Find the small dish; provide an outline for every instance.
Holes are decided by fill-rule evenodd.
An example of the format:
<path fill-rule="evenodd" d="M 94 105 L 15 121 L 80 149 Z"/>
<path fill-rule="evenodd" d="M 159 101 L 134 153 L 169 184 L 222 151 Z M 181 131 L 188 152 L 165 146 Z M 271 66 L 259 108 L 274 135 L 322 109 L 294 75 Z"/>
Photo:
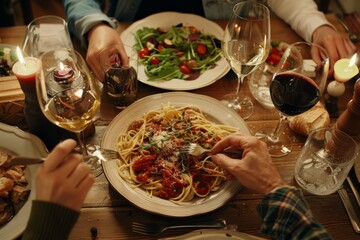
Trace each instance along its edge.
<path fill-rule="evenodd" d="M 38 137 L 29 133 L 23 131 L 19 128 L 0 123 L 0 148 L 4 151 L 18 155 L 22 155 L 26 156 L 39 158 L 46 157 L 48 153 L 44 144 Z M 35 197 L 35 174 L 37 170 L 38 166 L 33 164 L 32 166 L 28 166 L 25 172 L 25 175 L 29 182 L 28 188 L 31 189 L 30 194 L 27 200 L 20 210 L 16 214 L 11 221 L 0 227 L 0 235 L 2 240 L 10 239 L 14 239 L 20 236 L 25 229 L 29 218 L 31 209 L 32 201 Z"/>
<path fill-rule="evenodd" d="M 270 93 L 270 89 L 269 89 L 273 75 L 273 73 L 270 69 L 269 65 L 265 63 L 264 63 L 258 67 L 255 71 L 248 76 L 249 82 L 249 87 L 250 91 L 253 96 L 264 108 L 268 109 L 272 109 L 275 107 L 274 106 L 271 99 Z"/>

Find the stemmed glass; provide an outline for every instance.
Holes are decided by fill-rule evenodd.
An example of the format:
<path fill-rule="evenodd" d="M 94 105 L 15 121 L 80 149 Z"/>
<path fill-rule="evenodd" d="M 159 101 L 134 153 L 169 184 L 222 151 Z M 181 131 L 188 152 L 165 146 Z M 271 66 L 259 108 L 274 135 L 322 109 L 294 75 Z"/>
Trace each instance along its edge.
<path fill-rule="evenodd" d="M 225 30 L 224 38 L 222 42 L 222 50 L 225 57 L 231 65 L 232 70 L 236 73 L 238 80 L 237 88 L 235 93 L 225 95 L 222 101 L 229 107 L 238 112 L 243 119 L 249 118 L 253 112 L 253 104 L 249 98 L 240 98 L 241 87 L 245 77 L 257 68 L 256 67 L 265 61 L 270 50 L 270 14 L 269 10 L 266 6 L 255 1 L 250 0 L 237 3 L 234 7 L 232 16 L 229 20 Z"/>
<path fill-rule="evenodd" d="M 37 95 L 40 107 L 46 117 L 53 123 L 69 131 L 76 133 L 83 155 L 86 156 L 87 152 L 83 138 L 83 131 L 91 122 L 96 115 L 100 105 L 100 93 L 99 88 L 94 77 L 88 68 L 84 60 L 78 52 L 66 49 L 60 49 L 43 53 L 40 58 L 42 66 L 42 69 L 37 76 L 36 86 L 37 90 Z M 101 166 L 99 159 L 89 158 L 88 162 L 91 166 L 95 177 L 101 173 Z"/>
<path fill-rule="evenodd" d="M 267 144 L 271 156 L 276 157 L 284 156 L 290 153 L 292 149 L 292 141 L 286 133 L 281 131 L 283 124 L 288 116 L 293 116 L 305 112 L 314 106 L 320 99 L 326 84 L 329 67 L 329 59 L 327 51 L 319 45 L 305 42 L 296 42 L 288 47 L 285 51 L 278 65 L 277 66 L 270 85 L 270 93 L 271 99 L 275 107 L 280 113 L 280 119 L 275 129 L 268 133 L 264 131 L 254 134 L 262 138 Z"/>
<path fill-rule="evenodd" d="M 24 40 L 23 47 L 23 51 L 27 44 L 28 44 L 30 56 L 36 57 L 40 57 L 43 53 L 54 50 L 64 48 L 69 49 L 73 49 L 72 43 L 68 28 L 67 22 L 62 18 L 57 16 L 51 15 L 46 15 L 35 19 L 28 25 L 27 29 L 27 33 Z"/>

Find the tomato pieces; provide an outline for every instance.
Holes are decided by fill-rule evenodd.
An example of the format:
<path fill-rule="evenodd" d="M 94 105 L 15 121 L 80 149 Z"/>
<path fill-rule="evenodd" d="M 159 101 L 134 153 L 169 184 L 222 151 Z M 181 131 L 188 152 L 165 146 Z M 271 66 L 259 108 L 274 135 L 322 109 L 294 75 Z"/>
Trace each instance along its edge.
<path fill-rule="evenodd" d="M 180 71 L 184 74 L 190 74 L 191 72 L 191 71 L 188 66 L 187 66 L 183 64 L 180 66 Z"/>
<path fill-rule="evenodd" d="M 138 54 L 139 58 L 142 59 L 146 56 L 149 56 L 150 55 L 150 51 L 146 48 L 144 48 L 140 50 L 139 49 Z"/>
<path fill-rule="evenodd" d="M 150 64 L 155 65 L 159 64 L 161 61 L 160 59 L 154 56 L 152 58 L 151 56 L 150 63 Z"/>
<path fill-rule="evenodd" d="M 200 44 L 197 45 L 196 50 L 199 55 L 205 55 L 207 53 L 207 49 L 205 45 L 200 43 Z"/>

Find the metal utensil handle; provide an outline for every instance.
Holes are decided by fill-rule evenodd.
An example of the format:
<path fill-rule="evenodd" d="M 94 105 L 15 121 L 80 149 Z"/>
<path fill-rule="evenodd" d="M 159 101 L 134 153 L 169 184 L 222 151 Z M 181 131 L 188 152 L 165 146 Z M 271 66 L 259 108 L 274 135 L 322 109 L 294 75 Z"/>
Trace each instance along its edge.
<path fill-rule="evenodd" d="M 345 208 L 349 217 L 354 230 L 356 231 L 354 232 L 360 233 L 360 221 L 358 217 L 355 212 L 355 210 L 353 207 L 348 194 L 345 188 L 343 186 L 338 190 L 338 194 L 339 194 Z"/>
<path fill-rule="evenodd" d="M 226 221 L 222 219 L 215 219 L 217 220 L 201 221 L 197 222 L 193 222 L 186 224 L 172 225 L 168 227 L 168 229 L 181 227 L 184 228 L 197 228 L 201 227 L 206 228 L 214 228 L 225 227 L 226 225 Z"/>
<path fill-rule="evenodd" d="M 352 191 L 359 206 L 360 208 L 360 197 L 359 193 L 355 187 L 351 179 L 349 178 L 351 177 L 347 177 L 347 179 L 346 179 Z"/>

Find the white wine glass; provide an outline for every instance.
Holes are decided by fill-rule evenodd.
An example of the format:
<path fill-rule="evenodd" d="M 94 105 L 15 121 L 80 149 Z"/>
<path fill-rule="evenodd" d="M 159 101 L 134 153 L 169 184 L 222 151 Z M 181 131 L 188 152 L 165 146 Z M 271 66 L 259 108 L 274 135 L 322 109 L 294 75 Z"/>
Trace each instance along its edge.
<path fill-rule="evenodd" d="M 47 52 L 40 57 L 42 68 L 37 77 L 36 85 L 38 101 L 41 109 L 46 117 L 53 123 L 64 129 L 75 133 L 84 156 L 88 155 L 84 142 L 83 131 L 92 121 L 97 114 L 100 104 L 100 91 L 96 80 L 90 71 L 81 55 L 75 51 L 67 49 L 60 49 Z M 94 175 L 97 176 L 102 172 L 100 160 L 95 158 L 88 158 L 87 164 L 90 164 Z"/>
<path fill-rule="evenodd" d="M 47 15 L 36 18 L 28 24 L 27 29 L 27 33 L 24 40 L 23 47 L 23 51 L 27 46 L 29 51 L 30 56 L 39 57 L 46 52 L 64 48 L 67 49 L 73 49 L 73 47 L 69 31 L 67 22 L 63 18 L 53 15 Z"/>
<path fill-rule="evenodd" d="M 288 116 L 294 116 L 305 112 L 313 107 L 321 98 L 326 84 L 329 68 L 329 57 L 327 51 L 319 45 L 305 42 L 296 42 L 288 47 L 285 51 L 278 65 L 277 66 L 270 85 L 270 93 L 271 99 L 275 107 L 280 112 L 280 118 L 276 128 L 269 131 L 263 130 L 255 134 L 267 143 L 268 149 L 271 156 L 276 157 L 281 157 L 290 153 L 292 149 L 292 139 L 282 130 L 283 124 L 286 120 Z"/>
<path fill-rule="evenodd" d="M 241 90 L 243 82 L 246 76 L 255 70 L 257 66 L 258 66 L 265 61 L 270 50 L 270 13 L 268 8 L 264 5 L 255 1 L 250 0 L 237 3 L 233 9 L 233 13 L 227 24 L 222 44 L 222 50 L 225 57 L 228 61 L 233 71 L 236 73 L 238 81 L 236 91 L 235 93 L 228 94 L 223 97 L 222 102 L 239 113 L 242 118 L 245 119 L 249 118 L 253 112 L 253 103 L 248 97 L 241 98 Z"/>

